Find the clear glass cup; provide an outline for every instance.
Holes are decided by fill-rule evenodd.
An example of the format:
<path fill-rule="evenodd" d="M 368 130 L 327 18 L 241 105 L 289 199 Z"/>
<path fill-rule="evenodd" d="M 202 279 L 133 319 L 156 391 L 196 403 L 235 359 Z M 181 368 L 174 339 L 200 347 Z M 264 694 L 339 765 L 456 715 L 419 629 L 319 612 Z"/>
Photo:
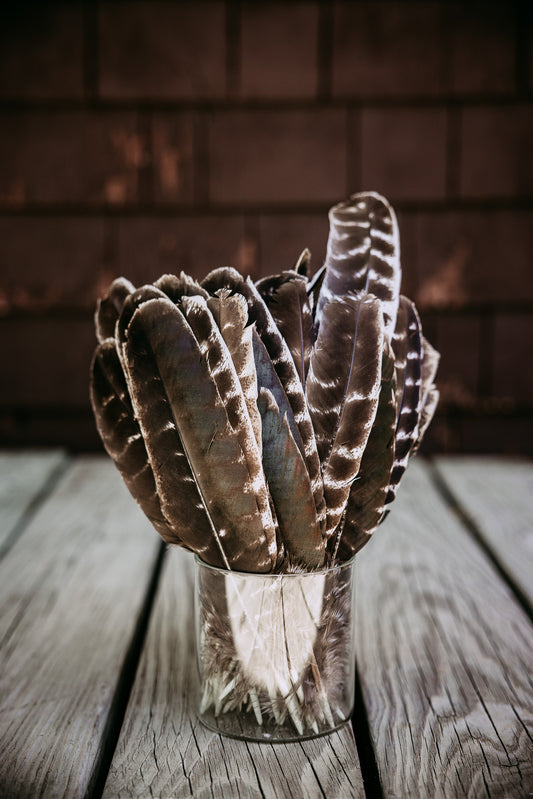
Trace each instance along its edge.
<path fill-rule="evenodd" d="M 196 648 L 199 681 L 199 718 L 207 728 L 232 737 L 255 741 L 278 742 L 296 741 L 331 733 L 349 720 L 353 710 L 355 683 L 355 558 L 345 564 L 320 571 L 283 574 L 251 574 L 214 568 L 196 558 L 195 601 Z"/>

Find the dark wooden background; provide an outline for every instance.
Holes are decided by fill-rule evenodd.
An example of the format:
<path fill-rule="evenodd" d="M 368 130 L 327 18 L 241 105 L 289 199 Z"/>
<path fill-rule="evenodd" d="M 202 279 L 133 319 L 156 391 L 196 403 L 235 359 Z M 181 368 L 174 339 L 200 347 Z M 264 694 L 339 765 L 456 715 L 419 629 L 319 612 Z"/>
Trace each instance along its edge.
<path fill-rule="evenodd" d="M 402 238 L 404 291 L 419 304 L 427 335 L 442 353 L 440 410 L 426 445 L 428 452 L 533 452 L 533 115 L 533 6 L 527 2 L 383 2 L 182 2 L 118 2 L 14 3 L 2 11 L 0 46 L 0 442 L 12 445 L 62 444 L 77 449 L 100 447 L 88 405 L 88 370 L 93 345 L 92 315 L 96 297 L 120 273 L 140 284 L 181 268 L 199 277 L 215 266 L 230 264 L 257 277 L 290 266 L 305 245 L 311 248 L 315 268 L 324 260 L 329 205 L 353 192 L 371 188 L 389 196 L 398 211 Z"/>

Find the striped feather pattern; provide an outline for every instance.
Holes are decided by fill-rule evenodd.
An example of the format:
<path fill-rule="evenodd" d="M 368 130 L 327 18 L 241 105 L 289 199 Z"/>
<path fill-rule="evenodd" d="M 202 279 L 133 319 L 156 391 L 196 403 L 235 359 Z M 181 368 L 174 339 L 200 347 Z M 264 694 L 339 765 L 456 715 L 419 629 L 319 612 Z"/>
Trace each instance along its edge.
<path fill-rule="evenodd" d="M 229 268 L 223 268 L 212 271 L 201 283 L 211 294 L 222 288 L 228 288 L 243 295 L 248 303 L 250 321 L 255 323 L 257 332 L 264 344 L 289 401 L 300 433 L 304 448 L 304 457 L 309 473 L 319 521 L 322 528 L 325 523 L 325 504 L 320 466 L 313 429 L 303 390 L 288 347 L 280 333 L 266 305 L 250 278 L 244 279 L 236 270 Z"/>
<path fill-rule="evenodd" d="M 106 450 L 118 469 L 129 491 L 165 542 L 172 544 L 183 544 L 177 530 L 171 526 L 162 511 L 151 466 L 147 456 L 145 444 L 137 421 L 134 416 L 130 398 L 113 339 L 108 339 L 97 346 L 91 366 L 90 397 L 99 433 Z"/>
<path fill-rule="evenodd" d="M 417 451 L 440 398 L 434 382 L 440 356 L 423 336 L 415 305 L 399 294 L 401 274 L 398 226 L 394 212 L 382 195 L 364 191 L 333 207 L 329 212 L 330 230 L 325 264 L 310 278 L 310 251 L 304 248 L 293 268 L 254 283 L 229 266 L 210 272 L 201 284 L 187 274 L 164 274 L 152 284 L 136 288 L 125 278 L 116 278 L 97 305 L 94 323 L 99 343 L 91 367 L 91 400 L 100 436 L 131 492 L 165 541 L 191 548 L 212 565 L 257 572 L 318 568 L 325 561 L 345 561 L 360 549 L 386 514 L 384 507 L 393 500 L 410 457 Z"/>
<path fill-rule="evenodd" d="M 330 299 L 360 292 L 367 292 L 376 296 L 382 303 L 386 336 L 391 339 L 395 325 L 401 276 L 398 226 L 394 211 L 386 200 L 378 194 L 370 192 L 353 195 L 350 199 L 333 207 L 329 212 L 330 228 L 326 258 L 326 270 L 318 301 L 317 318 L 320 325 L 323 310 Z"/>
<path fill-rule="evenodd" d="M 213 316 L 231 356 L 240 384 L 258 447 L 261 452 L 261 420 L 257 405 L 258 390 L 252 339 L 253 326 L 248 324 L 248 307 L 245 299 L 240 295 L 231 295 L 228 289 L 220 289 L 213 298 L 207 294 L 207 305 Z"/>
<path fill-rule="evenodd" d="M 193 529 L 192 548 L 207 562 L 238 570 L 264 572 L 271 571 L 277 556 L 263 530 L 263 521 L 246 461 L 237 437 L 233 434 L 224 405 L 196 339 L 183 315 L 174 304 L 166 298 L 149 301 L 139 306 L 128 327 L 124 349 L 126 363 L 133 389 L 132 400 L 154 470 L 154 475 L 163 512 L 179 530 L 188 517 L 187 529 Z M 189 518 L 201 513 L 209 519 L 210 531 L 200 524 L 195 530 Z M 189 480 L 185 479 L 187 464 Z M 193 502 L 194 488 L 197 496 Z"/>
<path fill-rule="evenodd" d="M 182 297 L 181 309 L 189 326 L 197 341 L 199 348 L 226 412 L 231 434 L 235 437 L 240 447 L 249 476 L 249 485 L 254 494 L 261 520 L 262 528 L 274 557 L 276 552 L 275 530 L 269 503 L 268 493 L 261 462 L 261 452 L 258 446 L 239 379 L 231 356 L 220 331 L 203 297 Z"/>
<path fill-rule="evenodd" d="M 394 358 L 391 347 L 386 339 L 383 354 L 379 401 L 375 419 L 363 455 L 358 475 L 351 487 L 346 507 L 341 534 L 335 536 L 334 556 L 343 562 L 349 559 L 366 544 L 383 517 L 394 458 L 394 444 L 396 421 Z"/>
<path fill-rule="evenodd" d="M 310 355 L 313 342 L 313 320 L 307 290 L 307 280 L 296 272 L 288 271 L 276 276 L 262 279 L 256 283 L 257 288 L 271 313 L 275 323 L 288 346 L 302 386 L 305 387 Z"/>
<path fill-rule="evenodd" d="M 363 454 L 377 411 L 381 382 L 381 366 L 384 336 L 383 331 L 381 303 L 375 297 L 367 296 L 363 299 L 347 298 L 330 302 L 324 308 L 318 337 L 312 352 L 306 388 L 308 402 L 321 462 L 327 511 L 326 535 L 331 536 L 340 522 L 353 481 L 357 476 Z"/>
<path fill-rule="evenodd" d="M 394 463 L 386 502 L 390 504 L 395 498 L 399 483 L 406 469 L 408 460 L 418 436 L 420 405 L 421 369 L 421 334 L 420 321 L 414 304 L 402 295 L 400 300 L 396 331 L 392 344 L 396 362 L 401 365 L 396 377 L 397 416 L 395 438 L 395 452 Z"/>

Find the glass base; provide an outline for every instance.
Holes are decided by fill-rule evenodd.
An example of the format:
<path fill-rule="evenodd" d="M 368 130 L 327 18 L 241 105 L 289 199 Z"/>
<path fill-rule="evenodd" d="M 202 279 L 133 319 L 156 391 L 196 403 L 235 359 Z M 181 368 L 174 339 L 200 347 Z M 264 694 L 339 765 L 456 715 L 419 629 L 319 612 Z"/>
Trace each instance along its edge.
<path fill-rule="evenodd" d="M 351 722 L 349 718 L 341 722 L 336 726 L 332 727 L 328 726 L 317 732 L 310 731 L 300 734 L 296 729 L 270 722 L 266 722 L 263 726 L 256 725 L 255 729 L 251 724 L 242 725 L 242 714 L 233 714 L 234 718 L 228 718 L 227 713 L 223 719 L 211 717 L 207 714 L 203 714 L 199 718 L 201 724 L 211 731 L 235 739 L 261 743 L 288 743 L 299 742 L 329 735 L 341 729 Z"/>
<path fill-rule="evenodd" d="M 331 733 L 347 723 L 353 710 L 355 679 L 354 624 L 354 561 L 318 572 L 298 572 L 286 574 L 246 574 L 213 568 L 196 559 L 195 611 L 197 660 L 199 677 L 199 718 L 207 728 L 231 737 L 253 741 L 280 742 L 299 741 Z"/>

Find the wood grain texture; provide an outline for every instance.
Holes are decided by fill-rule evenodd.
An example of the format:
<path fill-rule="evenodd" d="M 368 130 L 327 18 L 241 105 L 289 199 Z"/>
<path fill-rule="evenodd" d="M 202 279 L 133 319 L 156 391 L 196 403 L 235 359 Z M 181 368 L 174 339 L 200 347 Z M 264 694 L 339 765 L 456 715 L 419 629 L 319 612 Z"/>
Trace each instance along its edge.
<path fill-rule="evenodd" d="M 219 736 L 201 726 L 196 717 L 196 669 L 193 656 L 193 558 L 181 550 L 172 550 L 168 554 L 134 688 L 104 792 L 104 798 L 153 796 L 236 797 L 255 799 L 275 799 L 307 797 L 349 798 L 365 796 L 351 727 L 333 735 L 300 744 L 272 745 L 246 743 Z"/>
<path fill-rule="evenodd" d="M 533 465 L 532 461 L 486 457 L 480 457 L 467 459 L 447 456 L 436 459 L 436 467 L 451 493 L 470 518 L 497 559 L 519 587 L 533 610 Z"/>
<path fill-rule="evenodd" d="M 358 568 L 358 660 L 362 689 L 385 796 L 415 799 L 465 797 L 525 797 L 533 790 L 533 683 L 531 673 L 533 658 L 533 629 L 527 617 L 484 553 L 441 499 L 421 462 L 411 464 L 392 513 L 360 558 Z"/>
<path fill-rule="evenodd" d="M 49 480 L 53 479 L 67 461 L 66 454 L 60 450 L 42 451 L 0 452 L 0 557 L 2 557 L 13 542 L 24 518 L 41 495 Z"/>
<path fill-rule="evenodd" d="M 1 563 L 0 579 L 0 796 L 5 797 L 84 797 L 100 751 L 117 680 L 132 635 L 159 546 L 159 540 L 127 492 L 110 460 L 91 456 L 75 461 Z"/>

